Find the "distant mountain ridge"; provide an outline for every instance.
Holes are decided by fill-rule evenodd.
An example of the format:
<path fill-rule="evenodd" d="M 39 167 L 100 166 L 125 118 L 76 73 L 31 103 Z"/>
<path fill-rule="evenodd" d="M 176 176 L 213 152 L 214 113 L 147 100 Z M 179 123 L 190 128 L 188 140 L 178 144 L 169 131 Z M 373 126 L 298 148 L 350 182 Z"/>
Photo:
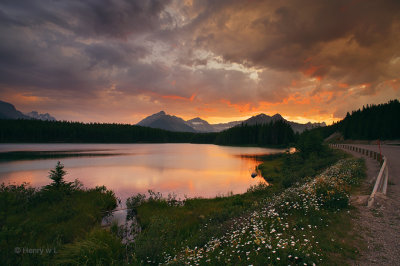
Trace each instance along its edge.
<path fill-rule="evenodd" d="M 54 121 L 56 121 L 56 118 L 50 115 L 49 113 L 41 114 L 36 111 L 33 111 L 29 113 L 25 113 L 25 115 L 31 118 L 39 120 Z"/>
<path fill-rule="evenodd" d="M 54 117 L 47 113 L 43 114 L 38 113 L 37 111 L 33 111 L 29 113 L 24 114 L 16 109 L 15 106 L 9 103 L 2 101 L 0 101 L 0 119 L 35 119 L 40 120 L 57 121 Z"/>
<path fill-rule="evenodd" d="M 29 117 L 25 115 L 21 112 L 16 109 L 12 104 L 2 101 L 0 101 L 0 118 L 3 119 L 29 119 Z"/>
<path fill-rule="evenodd" d="M 238 125 L 242 123 L 242 121 L 233 121 L 231 122 L 215 124 L 212 124 L 213 128 L 214 126 L 215 132 L 220 132 L 230 128 Z"/>
<path fill-rule="evenodd" d="M 213 126 L 211 125 L 206 121 L 198 117 L 195 118 L 190 120 L 188 120 L 185 122 L 194 129 L 199 132 L 214 132 L 215 130 Z"/>
<path fill-rule="evenodd" d="M 325 122 L 319 123 L 312 123 L 302 124 L 286 120 L 280 114 L 276 114 L 271 117 L 265 114 L 260 114 L 243 121 L 234 121 L 226 123 L 210 124 L 205 120 L 198 117 L 185 121 L 184 119 L 174 116 L 166 114 L 163 110 L 159 112 L 151 115 L 140 121 L 137 125 L 150 127 L 173 131 L 192 132 L 219 132 L 241 124 L 251 125 L 262 124 L 266 124 L 272 121 L 282 120 L 288 123 L 292 127 L 293 131 L 301 133 L 305 130 L 321 126 L 326 126 Z"/>
<path fill-rule="evenodd" d="M 137 125 L 177 132 L 220 132 L 241 124 L 252 125 L 269 123 L 272 121 L 282 120 L 290 124 L 293 130 L 300 133 L 307 129 L 311 129 L 317 127 L 325 127 L 326 125 L 324 122 L 320 123 L 310 123 L 302 124 L 286 120 L 279 113 L 272 116 L 269 116 L 265 114 L 260 114 L 243 121 L 234 121 L 226 123 L 211 124 L 204 120 L 198 117 L 186 121 L 179 117 L 167 114 L 163 111 L 160 111 L 141 120 Z M 0 100 L 0 119 L 32 119 L 52 121 L 56 121 L 56 118 L 47 113 L 41 114 L 36 111 L 24 114 L 16 109 L 12 104 Z"/>
<path fill-rule="evenodd" d="M 243 124 L 249 125 L 264 124 L 269 123 L 272 121 L 282 120 L 288 123 L 292 126 L 293 131 L 301 133 L 302 132 L 307 129 L 311 129 L 317 127 L 322 127 L 326 126 L 325 122 L 319 123 L 313 123 L 309 122 L 305 124 L 302 124 L 286 120 L 280 114 L 276 114 L 272 116 L 273 117 L 264 114 L 261 114 L 254 116 L 244 121 L 243 120 Z"/>
<path fill-rule="evenodd" d="M 153 128 L 157 128 L 171 131 L 190 132 L 196 132 L 196 130 L 187 124 L 187 122 L 181 118 L 174 116 L 166 114 L 163 110 L 159 112 L 154 114 L 140 121 L 137 125 L 149 127 Z"/>
<path fill-rule="evenodd" d="M 195 118 L 190 120 L 187 120 L 186 123 L 194 129 L 199 132 L 219 132 L 228 129 L 241 123 L 243 121 L 234 121 L 226 123 L 210 124 L 206 121 L 198 117 Z"/>

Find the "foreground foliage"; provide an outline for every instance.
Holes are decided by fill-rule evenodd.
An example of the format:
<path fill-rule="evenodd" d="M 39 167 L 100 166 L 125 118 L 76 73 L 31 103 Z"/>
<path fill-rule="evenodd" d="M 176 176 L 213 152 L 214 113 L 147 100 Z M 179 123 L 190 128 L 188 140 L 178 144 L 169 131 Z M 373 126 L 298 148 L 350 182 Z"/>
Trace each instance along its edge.
<path fill-rule="evenodd" d="M 257 265 L 331 263 L 329 255 L 335 253 L 335 259 L 342 259 L 354 256 L 356 251 L 347 236 L 350 230 L 350 217 L 347 211 L 350 190 L 363 178 L 363 163 L 357 160 L 347 159 L 338 160 L 344 157 L 343 153 L 333 151 L 321 145 L 320 149 L 310 150 L 306 148 L 308 144 L 304 144 L 302 150 L 294 154 L 275 155 L 264 158 L 265 162 L 260 167 L 262 171 L 273 172 L 272 186 L 261 185 L 250 188 L 247 193 L 211 199 L 189 199 L 178 202 L 174 197 L 162 198 L 162 194 L 151 192 L 148 198 L 144 195 L 137 195 L 129 199 L 127 206 L 131 208 L 142 226 L 142 232 L 136 240 L 133 249 L 133 261 L 139 264 L 176 264 L 213 265 L 230 264 Z M 323 168 L 333 164 L 327 171 L 322 172 Z"/>
<path fill-rule="evenodd" d="M 0 261 L 2 265 L 26 264 L 93 265 L 133 265 L 166 264 L 214 265 L 229 264 L 234 265 L 340 264 L 356 254 L 353 241 L 348 234 L 351 230 L 349 210 L 349 194 L 363 177 L 364 162 L 353 159 L 345 159 L 343 153 L 327 149 L 311 132 L 301 136 L 298 142 L 298 153 L 266 156 L 260 170 L 270 175 L 272 186 L 263 183 L 252 187 L 244 194 L 220 196 L 212 199 L 193 198 L 181 200 L 170 194 L 166 199 L 159 193 L 149 191 L 148 195 L 136 194 L 125 202 L 129 210 L 128 217 L 137 219 L 141 227 L 141 231 L 132 242 L 123 242 L 118 226 L 114 225 L 106 230 L 98 226 L 104 214 L 116 207 L 115 194 L 104 187 L 84 190 L 79 182 L 69 183 L 62 178 L 66 174 L 61 163 L 49 173 L 53 183 L 40 189 L 34 189 L 25 185 L 0 185 Z M 44 253 L 31 253 L 15 249 L 43 249 Z"/>
<path fill-rule="evenodd" d="M 102 218 L 106 212 L 116 207 L 116 198 L 113 192 L 108 190 L 104 186 L 91 189 L 84 189 L 78 181 L 71 183 L 65 182 L 62 177 L 66 174 L 60 162 L 55 169 L 51 171 L 49 177 L 53 179 L 53 183 L 40 189 L 31 188 L 28 184 L 14 185 L 0 184 L 0 265 L 18 265 L 49 264 L 57 255 L 63 249 L 64 245 L 87 237 L 93 228 L 99 225 Z"/>
<path fill-rule="evenodd" d="M 203 265 L 240 264 L 272 265 L 332 263 L 329 258 L 330 252 L 337 252 L 344 247 L 339 241 L 329 229 L 336 217 L 346 218 L 343 212 L 348 206 L 350 187 L 357 184 L 363 176 L 362 162 L 352 159 L 346 159 L 340 161 L 315 178 L 309 180 L 303 184 L 297 184 L 281 193 L 271 197 L 263 197 L 252 203 L 259 207 L 246 214 L 232 220 L 222 235 L 210 236 L 206 243 L 197 246 L 189 245 L 184 245 L 174 253 L 164 253 L 164 262 L 178 265 L 185 264 Z M 207 230 L 212 221 L 202 225 L 201 230 Z M 149 257 L 147 263 L 157 262 Z M 351 250 L 341 251 L 353 253 L 356 251 Z"/>

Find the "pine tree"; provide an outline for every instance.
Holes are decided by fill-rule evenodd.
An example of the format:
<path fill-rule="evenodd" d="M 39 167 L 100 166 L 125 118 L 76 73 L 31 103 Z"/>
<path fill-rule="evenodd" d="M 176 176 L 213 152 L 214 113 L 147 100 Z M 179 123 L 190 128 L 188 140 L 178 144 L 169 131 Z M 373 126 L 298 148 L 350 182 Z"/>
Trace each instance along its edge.
<path fill-rule="evenodd" d="M 49 178 L 52 179 L 55 185 L 55 186 L 59 187 L 61 184 L 65 184 L 64 177 L 66 175 L 66 171 L 64 169 L 63 171 L 64 165 L 59 162 L 61 161 L 58 161 L 54 170 L 50 170 L 49 173 Z"/>

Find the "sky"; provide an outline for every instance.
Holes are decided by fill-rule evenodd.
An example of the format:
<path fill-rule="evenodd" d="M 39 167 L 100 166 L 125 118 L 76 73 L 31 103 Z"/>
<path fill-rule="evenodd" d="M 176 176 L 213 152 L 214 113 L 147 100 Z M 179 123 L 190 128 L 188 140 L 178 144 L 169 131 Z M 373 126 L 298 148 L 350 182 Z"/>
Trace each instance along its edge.
<path fill-rule="evenodd" d="M 369 104 L 377 104 L 400 98 L 400 0 L 348 0 L 344 1 L 296 0 L 291 1 L 223 0 L 84 0 L 1 0 L 0 6 L 0 100 L 14 104 L 18 110 L 47 112 L 61 120 L 96 122 L 136 123 L 145 117 L 160 110 L 187 119 L 200 117 L 212 123 L 240 120 L 261 113 L 272 115 L 278 112 L 287 119 L 298 122 L 325 122 L 329 124 L 343 118 L 347 112 Z"/>

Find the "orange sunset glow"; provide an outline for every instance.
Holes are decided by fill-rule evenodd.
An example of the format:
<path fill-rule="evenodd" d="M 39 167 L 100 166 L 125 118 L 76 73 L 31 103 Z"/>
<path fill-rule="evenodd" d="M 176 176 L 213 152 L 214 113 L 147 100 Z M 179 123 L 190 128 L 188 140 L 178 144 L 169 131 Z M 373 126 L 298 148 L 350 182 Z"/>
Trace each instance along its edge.
<path fill-rule="evenodd" d="M 400 7 L 398 1 L 204 1 L 156 1 L 75 1 L 59 4 L 47 0 L 23 4 L 19 1 L 0 3 L 0 32 L 2 41 L 0 45 L 0 100 L 11 103 L 22 112 L 36 111 L 50 114 L 60 120 L 91 122 L 110 122 L 135 124 L 145 117 L 161 110 L 186 119 L 200 117 L 212 124 L 245 119 L 260 113 L 271 115 L 278 113 L 288 120 L 302 123 L 323 122 L 330 124 L 343 118 L 347 112 L 369 104 L 377 104 L 400 98 L 400 56 L 399 52 L 400 34 Z"/>

